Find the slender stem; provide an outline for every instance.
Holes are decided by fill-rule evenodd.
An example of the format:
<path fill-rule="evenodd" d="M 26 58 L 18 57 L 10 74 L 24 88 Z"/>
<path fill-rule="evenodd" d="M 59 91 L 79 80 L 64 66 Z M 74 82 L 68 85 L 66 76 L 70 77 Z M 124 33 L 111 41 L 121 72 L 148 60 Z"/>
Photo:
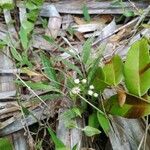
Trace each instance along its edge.
<path fill-rule="evenodd" d="M 91 103 L 83 97 L 82 96 L 78 94 L 79 97 L 91 106 L 95 109 L 100 113 L 104 115 L 104 112 L 103 112 Z"/>

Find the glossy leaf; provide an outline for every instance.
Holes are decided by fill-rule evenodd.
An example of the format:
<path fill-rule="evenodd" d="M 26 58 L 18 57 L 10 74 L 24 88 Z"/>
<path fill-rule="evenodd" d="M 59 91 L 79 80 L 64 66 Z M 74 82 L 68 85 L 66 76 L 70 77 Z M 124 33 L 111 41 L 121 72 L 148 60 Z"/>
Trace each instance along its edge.
<path fill-rule="evenodd" d="M 98 67 L 95 72 L 93 76 L 95 77 L 92 79 L 92 83 L 94 86 L 97 93 L 98 91 L 98 93 L 103 91 L 107 86 L 107 84 L 105 82 L 105 78 L 104 73 L 101 67 Z"/>
<path fill-rule="evenodd" d="M 121 81 L 123 77 L 123 64 L 121 58 L 117 55 L 116 55 L 110 60 L 111 61 L 107 63 L 103 68 L 104 73 L 105 77 L 105 82 L 109 84 L 110 85 L 116 85 L 114 86 L 118 85 Z"/>
<path fill-rule="evenodd" d="M 97 117 L 100 125 L 104 131 L 107 136 L 108 134 L 109 130 L 110 132 L 110 127 L 108 118 L 106 118 L 106 116 L 98 112 L 97 113 Z"/>
<path fill-rule="evenodd" d="M 125 83 L 128 90 L 131 93 L 138 96 L 142 96 L 147 92 L 150 87 L 150 62 L 149 47 L 148 43 L 146 39 L 141 39 L 133 44 L 130 49 L 128 53 L 126 61 L 124 67 Z"/>
<path fill-rule="evenodd" d="M 90 126 L 87 126 L 82 129 L 84 131 L 85 135 L 90 137 L 96 135 L 96 134 L 100 134 L 101 133 L 100 130 L 99 130 L 95 128 Z"/>
<path fill-rule="evenodd" d="M 58 83 L 57 76 L 56 78 L 56 73 L 54 69 L 50 60 L 45 54 L 41 53 L 41 57 L 42 63 L 44 67 L 44 70 L 46 74 L 51 81 L 53 86 L 57 88 L 59 88 L 60 87 Z"/>
<path fill-rule="evenodd" d="M 146 102 L 146 98 L 145 101 L 141 98 L 131 95 L 126 95 L 126 100 L 123 106 L 121 107 L 119 103 L 118 96 L 119 95 L 115 95 L 113 96 L 109 99 L 107 100 L 105 104 L 105 108 L 106 112 L 111 114 L 113 115 L 120 116 L 128 118 L 138 118 L 149 115 L 150 113 L 150 103 Z"/>

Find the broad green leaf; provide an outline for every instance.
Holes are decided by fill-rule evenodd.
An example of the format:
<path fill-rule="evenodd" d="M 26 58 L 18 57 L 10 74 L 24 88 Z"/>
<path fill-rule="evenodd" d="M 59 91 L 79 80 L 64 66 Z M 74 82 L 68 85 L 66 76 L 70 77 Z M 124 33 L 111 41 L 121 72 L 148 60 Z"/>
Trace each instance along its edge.
<path fill-rule="evenodd" d="M 72 63 L 66 60 L 62 60 L 62 61 L 68 68 L 74 70 L 72 71 L 76 71 L 76 73 L 77 73 L 81 76 L 83 76 L 82 73 L 79 68 Z"/>
<path fill-rule="evenodd" d="M 44 67 L 44 70 L 46 74 L 51 81 L 53 86 L 57 88 L 61 87 L 60 86 L 58 83 L 55 70 L 52 65 L 51 61 L 50 60 L 45 54 L 41 53 L 40 57 L 41 56 L 42 63 Z"/>
<path fill-rule="evenodd" d="M 106 112 L 111 114 L 113 115 L 120 116 L 128 118 L 138 118 L 149 115 L 150 113 L 150 103 L 146 102 L 146 98 L 145 100 L 145 102 L 142 98 L 130 95 L 128 95 L 126 96 L 126 100 L 123 106 L 120 106 L 119 103 L 118 95 L 115 95 L 113 96 L 109 99 L 107 100 L 105 104 L 105 108 Z"/>
<path fill-rule="evenodd" d="M 84 43 L 82 53 L 82 60 L 84 64 L 86 64 L 90 56 L 92 45 L 92 41 L 94 41 L 90 38 Z"/>
<path fill-rule="evenodd" d="M 97 113 L 97 117 L 100 125 L 104 131 L 107 136 L 108 134 L 109 130 L 110 132 L 110 127 L 108 118 L 106 118 L 106 116 L 98 112 Z"/>
<path fill-rule="evenodd" d="M 89 114 L 88 122 L 88 126 L 95 127 L 93 128 L 98 128 L 99 127 L 99 123 L 97 117 L 96 112 L 93 112 L 90 116 Z"/>
<path fill-rule="evenodd" d="M 149 47 L 148 43 L 146 39 L 141 39 L 133 44 L 130 49 L 128 53 L 124 67 L 125 83 L 128 90 L 131 93 L 138 96 L 142 96 L 147 92 L 150 87 L 150 62 Z"/>
<path fill-rule="evenodd" d="M 121 58 L 117 55 L 115 55 L 110 61 L 110 62 L 106 64 L 103 68 L 103 70 L 105 77 L 105 82 L 111 85 L 113 85 L 117 86 L 121 81 L 123 77 L 123 64 Z"/>
<path fill-rule="evenodd" d="M 90 22 L 91 19 L 88 11 L 87 5 L 83 5 L 83 8 L 82 9 L 85 21 Z"/>
<path fill-rule="evenodd" d="M 85 135 L 90 137 L 96 135 L 96 134 L 100 134 L 101 133 L 100 130 L 97 129 L 89 126 L 87 126 L 82 129 L 84 131 Z"/>
<path fill-rule="evenodd" d="M 94 78 L 92 79 L 92 83 L 94 86 L 97 93 L 98 91 L 98 93 L 103 91 L 107 86 L 107 84 L 105 82 L 105 78 L 104 73 L 101 67 L 98 67 L 96 70 L 94 75 L 93 76 Z"/>
<path fill-rule="evenodd" d="M 47 129 L 51 137 L 51 138 L 55 145 L 55 149 L 58 150 L 67 150 L 67 149 L 63 142 L 57 137 L 50 127 L 47 128 Z"/>
<path fill-rule="evenodd" d="M 6 138 L 0 138 L 0 150 L 13 150 L 13 146 L 11 142 L 10 143 L 10 139 Z"/>
<path fill-rule="evenodd" d="M 20 62 L 22 62 L 22 57 L 16 49 L 12 47 L 10 50 L 12 55 L 14 58 L 15 59 Z"/>

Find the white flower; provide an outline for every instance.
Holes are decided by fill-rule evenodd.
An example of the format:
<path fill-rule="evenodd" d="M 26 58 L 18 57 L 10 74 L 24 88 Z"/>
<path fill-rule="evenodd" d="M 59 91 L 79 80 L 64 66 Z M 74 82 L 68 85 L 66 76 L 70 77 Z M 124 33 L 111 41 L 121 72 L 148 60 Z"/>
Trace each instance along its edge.
<path fill-rule="evenodd" d="M 79 79 L 75 79 L 74 82 L 75 84 L 79 84 L 80 82 L 80 80 Z"/>
<path fill-rule="evenodd" d="M 84 84 L 88 81 L 86 79 L 82 79 L 82 81 L 80 81 Z"/>
<path fill-rule="evenodd" d="M 88 90 L 88 95 L 92 96 L 93 95 L 93 91 L 92 90 Z"/>
<path fill-rule="evenodd" d="M 98 94 L 96 93 L 93 94 L 94 97 L 98 97 Z"/>
<path fill-rule="evenodd" d="M 79 94 L 80 92 L 80 88 L 79 87 L 76 87 L 72 88 L 71 92 L 74 94 Z"/>
<path fill-rule="evenodd" d="M 89 87 L 91 90 L 95 88 L 93 87 L 95 86 L 91 85 Z"/>

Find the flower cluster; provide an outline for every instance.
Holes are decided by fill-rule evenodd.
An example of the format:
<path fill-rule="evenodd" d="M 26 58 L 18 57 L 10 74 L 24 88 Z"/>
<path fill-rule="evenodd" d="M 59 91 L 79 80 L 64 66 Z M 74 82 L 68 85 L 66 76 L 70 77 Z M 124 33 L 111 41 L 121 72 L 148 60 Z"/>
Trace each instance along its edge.
<path fill-rule="evenodd" d="M 75 95 L 80 94 L 80 93 L 82 90 L 86 90 L 86 88 L 85 88 L 87 84 L 87 80 L 86 79 L 82 79 L 80 82 L 80 79 L 75 79 L 74 82 L 76 86 L 72 88 L 71 93 Z M 91 86 L 88 86 L 87 94 L 96 98 L 98 97 L 98 93 L 94 92 L 95 87 L 93 85 L 89 85 Z"/>

